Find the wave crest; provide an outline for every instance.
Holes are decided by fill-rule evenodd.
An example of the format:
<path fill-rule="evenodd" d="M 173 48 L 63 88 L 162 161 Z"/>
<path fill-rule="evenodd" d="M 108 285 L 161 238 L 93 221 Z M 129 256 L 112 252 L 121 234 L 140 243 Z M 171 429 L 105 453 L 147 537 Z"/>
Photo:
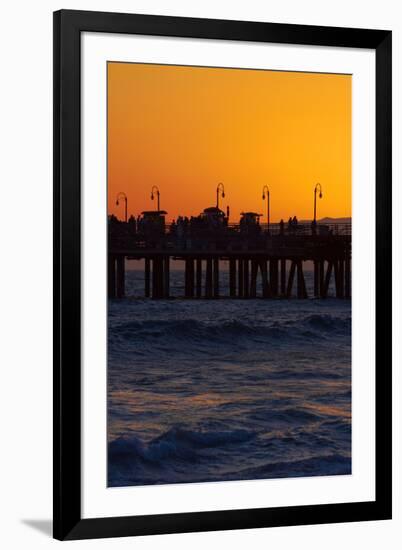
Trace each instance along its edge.
<path fill-rule="evenodd" d="M 180 427 L 174 427 L 153 439 L 147 444 L 143 443 L 140 439 L 134 436 L 130 437 L 120 437 L 110 442 L 108 447 L 109 459 L 115 459 L 132 461 L 139 460 L 148 462 L 159 463 L 170 458 L 177 458 L 187 460 L 191 460 L 196 458 L 198 450 L 205 449 L 246 442 L 255 437 L 256 433 L 245 430 L 219 431 L 209 432 L 186 430 Z"/>
<path fill-rule="evenodd" d="M 118 340 L 131 343 L 137 346 L 171 345 L 170 346 L 190 340 L 203 346 L 225 344 L 252 345 L 287 343 L 296 339 L 306 342 L 329 337 L 344 336 L 351 332 L 351 322 L 350 318 L 325 314 L 311 314 L 294 320 L 282 320 L 258 322 L 251 319 L 244 320 L 234 319 L 223 321 L 205 321 L 192 318 L 179 320 L 175 319 L 163 320 L 159 319 L 138 321 L 131 320 L 110 328 L 110 341 L 112 345 Z"/>

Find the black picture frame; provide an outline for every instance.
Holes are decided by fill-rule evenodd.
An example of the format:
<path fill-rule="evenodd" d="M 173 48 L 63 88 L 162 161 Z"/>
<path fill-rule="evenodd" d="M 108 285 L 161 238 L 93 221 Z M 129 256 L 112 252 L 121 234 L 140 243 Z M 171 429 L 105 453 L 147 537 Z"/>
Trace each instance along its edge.
<path fill-rule="evenodd" d="M 54 537 L 61 540 L 266 527 L 389 519 L 392 511 L 391 374 L 391 160 L 391 31 L 187 18 L 146 15 L 62 10 L 54 13 L 54 532 Z M 151 515 L 82 519 L 81 510 L 81 223 L 80 149 L 81 121 L 80 97 L 81 93 L 81 33 L 86 32 L 114 33 L 291 44 L 374 49 L 376 57 L 376 318 L 376 385 L 375 394 L 376 416 L 376 501 L 334 504 Z"/>

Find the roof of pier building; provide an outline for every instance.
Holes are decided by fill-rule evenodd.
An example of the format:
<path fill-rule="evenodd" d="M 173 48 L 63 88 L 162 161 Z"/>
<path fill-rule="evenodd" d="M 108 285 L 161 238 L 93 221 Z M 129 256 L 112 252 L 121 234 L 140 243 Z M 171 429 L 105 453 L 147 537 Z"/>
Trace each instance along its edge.
<path fill-rule="evenodd" d="M 161 210 L 158 210 L 154 211 L 144 211 L 140 214 L 147 218 L 157 218 L 164 217 L 167 213 L 167 211 Z"/>
<path fill-rule="evenodd" d="M 242 220 L 243 220 L 247 222 L 251 221 L 252 222 L 258 221 L 259 219 L 262 215 L 263 214 L 259 213 L 248 211 L 250 212 L 241 212 Z"/>
<path fill-rule="evenodd" d="M 217 207 L 208 207 L 203 210 L 203 215 L 213 217 L 218 217 L 225 216 L 225 214 L 222 210 Z"/>

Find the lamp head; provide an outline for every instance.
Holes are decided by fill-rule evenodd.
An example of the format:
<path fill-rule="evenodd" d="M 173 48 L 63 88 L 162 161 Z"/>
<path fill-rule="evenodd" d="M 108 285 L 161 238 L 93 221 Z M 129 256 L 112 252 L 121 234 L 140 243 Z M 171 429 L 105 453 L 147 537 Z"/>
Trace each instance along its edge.
<path fill-rule="evenodd" d="M 154 196 L 152 191 L 151 196 L 151 200 L 154 200 Z"/>
<path fill-rule="evenodd" d="M 265 193 L 263 193 L 262 198 L 264 201 L 265 199 Z"/>
<path fill-rule="evenodd" d="M 222 198 L 226 197 L 225 196 L 225 194 L 223 190 L 222 192 Z"/>
<path fill-rule="evenodd" d="M 119 202 L 117 198 L 116 203 L 116 205 L 119 205 Z"/>
<path fill-rule="evenodd" d="M 323 196 L 321 190 L 320 192 L 319 197 L 321 200 L 322 196 Z"/>

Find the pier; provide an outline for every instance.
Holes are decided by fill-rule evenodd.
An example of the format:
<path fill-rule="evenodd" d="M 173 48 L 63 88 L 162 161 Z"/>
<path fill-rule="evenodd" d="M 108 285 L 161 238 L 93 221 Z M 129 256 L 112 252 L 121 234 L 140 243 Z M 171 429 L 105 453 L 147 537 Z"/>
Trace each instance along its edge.
<path fill-rule="evenodd" d="M 121 222 L 116 219 L 109 219 L 108 284 L 108 298 L 121 298 L 125 296 L 125 259 L 144 260 L 144 297 L 152 299 L 170 299 L 170 273 L 172 260 L 183 262 L 183 299 L 220 299 L 222 292 L 220 272 L 223 261 L 228 263 L 229 297 L 235 299 L 250 299 L 259 297 L 266 299 L 292 298 L 303 299 L 312 297 L 326 299 L 331 282 L 335 290 L 335 297 L 341 299 L 351 299 L 351 224 L 299 224 L 297 228 L 286 228 L 283 223 L 266 226 L 259 223 L 259 213 L 243 213 L 239 224 L 230 224 L 222 211 L 214 207 L 205 210 L 200 217 L 180 220 L 169 225 L 165 223 L 165 211 L 144 212 L 141 218 Z M 305 262 L 313 262 L 313 296 L 308 294 L 304 269 Z"/>

